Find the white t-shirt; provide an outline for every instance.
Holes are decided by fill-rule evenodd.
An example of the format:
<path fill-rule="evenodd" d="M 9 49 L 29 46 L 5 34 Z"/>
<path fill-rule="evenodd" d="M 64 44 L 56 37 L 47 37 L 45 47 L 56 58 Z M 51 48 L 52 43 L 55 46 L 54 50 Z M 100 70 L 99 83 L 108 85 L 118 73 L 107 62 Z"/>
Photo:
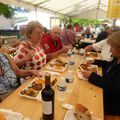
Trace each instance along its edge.
<path fill-rule="evenodd" d="M 93 47 L 95 51 L 101 51 L 101 56 L 102 60 L 111 61 L 112 59 L 110 50 L 110 46 L 107 42 L 107 39 L 106 39 L 104 40 L 103 40 L 97 43 L 93 44 L 92 43 L 92 47 Z"/>

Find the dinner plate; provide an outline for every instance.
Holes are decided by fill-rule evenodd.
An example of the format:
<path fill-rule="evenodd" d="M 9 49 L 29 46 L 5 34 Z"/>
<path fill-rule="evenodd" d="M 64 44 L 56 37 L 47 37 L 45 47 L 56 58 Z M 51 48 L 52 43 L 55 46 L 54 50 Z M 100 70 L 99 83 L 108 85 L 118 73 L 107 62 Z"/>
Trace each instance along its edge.
<path fill-rule="evenodd" d="M 6 120 L 23 120 L 23 115 L 21 113 L 12 111 L 11 109 L 0 109 L 0 112 L 4 113 Z"/>
<path fill-rule="evenodd" d="M 77 120 L 74 115 L 74 111 L 72 110 L 68 110 L 65 115 L 64 120 Z M 101 119 L 96 117 L 92 115 L 91 118 L 91 120 L 101 120 Z"/>
<path fill-rule="evenodd" d="M 99 54 L 100 53 L 94 52 L 86 52 L 86 53 L 85 57 L 89 59 L 101 59 L 101 58 Z"/>
<path fill-rule="evenodd" d="M 78 120 L 74 117 L 73 110 L 69 110 L 66 112 L 66 116 L 65 114 L 64 120 Z"/>
<path fill-rule="evenodd" d="M 78 78 L 84 80 L 89 80 L 85 78 L 82 73 L 80 69 L 79 68 L 78 66 L 77 72 Z M 90 65 L 89 69 L 90 68 L 96 68 L 97 74 L 98 72 L 98 66 L 96 65 Z"/>
<path fill-rule="evenodd" d="M 43 71 L 39 74 L 43 75 L 40 77 L 36 77 L 24 88 L 19 92 L 19 95 L 22 97 L 28 98 L 29 99 L 41 101 L 41 92 L 45 85 L 44 86 L 45 80 L 45 75 L 46 71 Z M 57 78 L 53 75 L 51 75 L 51 84 L 53 88 L 54 88 L 57 82 Z M 37 89 L 36 86 L 33 85 L 37 84 Z"/>
<path fill-rule="evenodd" d="M 51 71 L 60 72 L 64 72 L 68 65 L 68 63 L 61 59 L 60 60 L 61 61 L 65 63 L 65 65 L 64 66 L 60 65 L 60 63 L 56 60 L 58 60 L 60 59 L 55 59 L 49 63 L 46 67 L 47 70 Z"/>

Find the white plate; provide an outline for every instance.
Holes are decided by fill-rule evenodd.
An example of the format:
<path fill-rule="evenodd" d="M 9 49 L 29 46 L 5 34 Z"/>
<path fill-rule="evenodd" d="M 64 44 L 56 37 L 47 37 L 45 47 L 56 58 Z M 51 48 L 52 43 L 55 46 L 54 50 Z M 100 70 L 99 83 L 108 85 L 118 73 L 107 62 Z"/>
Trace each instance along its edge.
<path fill-rule="evenodd" d="M 87 80 L 83 75 L 81 71 L 80 71 L 78 67 L 77 72 L 78 78 L 83 80 Z M 97 71 L 98 74 L 98 66 L 96 65 L 90 65 L 90 67 L 96 67 Z"/>
<path fill-rule="evenodd" d="M 22 98 L 23 97 L 35 100 L 39 99 L 40 101 L 41 99 L 41 91 L 42 89 L 39 91 L 33 90 L 38 93 L 37 96 L 33 97 L 35 96 L 31 96 L 20 93 L 22 92 L 20 91 L 19 94 Z M 40 79 L 41 78 L 35 77 L 22 91 L 27 90 L 28 90 L 30 86 L 31 86 L 33 82 Z"/>
<path fill-rule="evenodd" d="M 68 65 L 68 63 L 64 66 L 66 67 L 58 67 L 54 65 L 54 63 L 57 63 L 54 61 L 58 60 L 56 59 L 50 62 L 50 64 L 48 64 L 46 68 L 48 70 L 58 72 L 64 72 Z M 50 65 L 51 64 L 53 64 L 53 66 L 53 67 Z"/>
<path fill-rule="evenodd" d="M 42 89 L 39 91 L 34 90 L 34 92 L 35 92 L 39 93 L 35 96 L 36 97 L 27 95 L 21 93 L 21 90 L 19 93 L 20 96 L 23 97 L 30 99 L 41 101 L 41 92 L 44 87 L 44 83 L 41 85 L 43 85 Z M 31 87 L 33 82 L 34 82 L 41 79 L 42 81 L 43 79 L 43 83 L 45 79 L 45 75 L 46 71 L 41 71 L 43 72 L 39 72 L 43 75 L 40 77 L 36 77 L 23 89 L 22 90 L 22 91 L 30 89 L 28 88 Z M 51 82 L 56 79 L 54 75 L 51 75 Z M 57 82 L 58 81 L 56 81 L 53 87 L 54 88 Z"/>
<path fill-rule="evenodd" d="M 73 111 L 74 110 L 68 110 L 64 118 L 64 120 L 77 120 L 74 116 Z"/>
<path fill-rule="evenodd" d="M 85 57 L 89 59 L 101 59 L 100 54 L 96 52 L 86 52 L 86 56 Z M 95 53 L 95 57 L 94 55 Z"/>
<path fill-rule="evenodd" d="M 0 112 L 4 113 L 5 115 L 6 120 L 23 120 L 23 115 L 21 113 L 12 111 L 11 109 L 0 109 Z"/>
<path fill-rule="evenodd" d="M 85 77 L 84 78 L 82 74 L 78 69 L 77 72 L 78 78 L 83 80 L 87 80 Z"/>
<path fill-rule="evenodd" d="M 77 120 L 74 116 L 73 112 L 74 114 L 74 111 L 72 110 L 68 110 L 66 113 L 65 118 L 64 116 L 64 120 Z M 91 115 L 92 120 L 100 120 L 102 119 L 92 116 Z"/>

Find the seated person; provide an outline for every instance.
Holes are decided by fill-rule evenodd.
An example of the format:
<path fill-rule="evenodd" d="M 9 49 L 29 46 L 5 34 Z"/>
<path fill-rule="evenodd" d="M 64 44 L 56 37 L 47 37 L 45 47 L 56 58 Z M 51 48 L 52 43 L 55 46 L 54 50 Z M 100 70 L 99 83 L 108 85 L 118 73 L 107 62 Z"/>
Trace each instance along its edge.
<path fill-rule="evenodd" d="M 42 39 L 41 44 L 45 51 L 45 52 L 47 55 L 48 60 L 57 56 L 62 53 L 67 52 L 69 48 L 68 46 L 63 46 L 63 45 L 60 39 L 61 28 L 58 26 L 54 26 L 51 30 L 50 35 L 47 36 Z"/>
<path fill-rule="evenodd" d="M 26 26 L 21 26 L 23 27 L 20 27 L 19 33 L 20 37 L 19 40 L 24 41 L 22 40 L 27 40 L 26 33 Z"/>
<path fill-rule="evenodd" d="M 65 45 L 69 45 L 74 46 L 76 43 L 75 39 L 76 37 L 76 33 L 71 25 L 71 28 L 69 24 L 67 27 L 67 29 L 62 30 L 60 37 L 63 44 L 63 45 L 67 46 Z"/>
<path fill-rule="evenodd" d="M 43 27 L 43 31 L 42 38 L 47 37 L 45 36 L 49 35 L 49 30 L 45 27 Z"/>
<path fill-rule="evenodd" d="M 19 69 L 17 65 L 15 64 L 13 60 L 10 56 L 6 54 L 0 53 L 0 98 L 4 99 L 6 97 L 15 89 L 20 85 L 19 82 L 21 82 L 17 80 L 17 77 L 24 77 L 33 75 L 37 75 L 38 71 L 32 70 L 27 70 Z"/>
<path fill-rule="evenodd" d="M 101 56 L 102 60 L 111 61 L 112 59 L 111 53 L 112 54 L 110 51 L 110 46 L 107 42 L 107 39 L 100 41 L 91 45 L 89 45 L 84 48 L 86 52 L 94 50 L 100 52 L 101 52 Z M 111 35 L 112 34 L 115 32 L 120 31 L 120 27 L 114 26 L 116 27 L 113 27 Z"/>
<path fill-rule="evenodd" d="M 96 39 L 96 42 L 98 42 L 107 38 L 112 32 L 112 28 L 108 27 L 106 27 L 105 30 L 104 30 L 99 34 L 98 35 Z"/>
<path fill-rule="evenodd" d="M 37 21 L 31 21 L 31 23 L 30 21 L 26 27 L 26 35 L 28 39 L 24 41 L 21 42 L 19 47 L 16 52 L 16 55 L 14 56 L 14 60 L 16 64 L 20 67 L 24 67 L 26 69 L 42 69 L 40 68 L 46 64 L 46 54 L 45 54 L 43 49 L 40 43 L 40 41 L 42 37 L 43 28 L 41 24 Z"/>
<path fill-rule="evenodd" d="M 12 47 L 8 48 L 5 46 L 3 46 L 3 39 L 0 38 L 0 50 L 1 52 L 10 54 L 15 52 L 17 50 L 11 46 Z"/>
<path fill-rule="evenodd" d="M 112 52 L 112 56 L 115 58 L 112 61 L 108 62 L 109 61 L 95 60 L 94 64 L 98 65 L 102 68 L 104 72 L 102 76 L 101 76 L 96 73 L 90 71 L 84 70 L 86 71 L 82 71 L 83 76 L 88 79 L 89 82 L 97 86 L 98 86 L 103 89 L 104 101 L 104 113 L 107 114 L 116 115 L 120 115 L 120 97 L 120 65 L 120 32 L 118 31 L 109 36 L 107 41 L 108 43 L 111 47 L 110 51 Z"/>
<path fill-rule="evenodd" d="M 91 34 L 90 27 L 86 27 L 85 31 L 82 33 L 82 37 L 85 38 L 90 39 L 88 38 L 93 39 L 94 39 L 94 36 L 92 32 Z"/>
<path fill-rule="evenodd" d="M 91 45 L 86 46 L 84 49 L 86 52 L 94 50 L 98 52 L 101 52 L 101 58 L 102 60 L 111 61 L 112 59 L 110 49 L 110 45 L 107 43 L 107 39 L 106 39 L 104 40 L 103 40 L 97 43 L 95 43 Z"/>

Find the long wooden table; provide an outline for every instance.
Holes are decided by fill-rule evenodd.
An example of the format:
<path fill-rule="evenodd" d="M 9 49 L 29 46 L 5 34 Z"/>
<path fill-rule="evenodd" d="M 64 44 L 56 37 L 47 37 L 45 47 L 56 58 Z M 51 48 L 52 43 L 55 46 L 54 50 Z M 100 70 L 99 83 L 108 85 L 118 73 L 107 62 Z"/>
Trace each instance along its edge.
<path fill-rule="evenodd" d="M 74 77 L 73 89 L 72 93 L 67 93 L 66 96 L 67 100 L 66 98 L 65 103 L 70 103 L 68 104 L 75 105 L 76 103 L 80 103 L 82 104 L 88 108 L 90 112 L 92 112 L 94 116 L 101 119 L 102 120 L 104 120 L 103 103 L 103 93 L 102 89 L 94 85 L 93 85 L 87 81 L 78 79 L 76 71 Z M 20 112 L 22 113 L 24 117 L 30 117 L 31 120 L 40 120 L 40 119 L 42 115 L 42 108 L 41 106 L 42 102 L 28 99 L 23 97 L 19 96 L 19 92 L 32 80 L 27 80 L 22 86 L 15 90 L 16 91 L 7 98 L 1 103 L 0 104 L 0 108 L 8 109 L 12 109 L 13 111 Z M 55 87 L 55 120 L 63 120 L 65 115 L 67 111 L 66 109 L 62 107 L 62 102 L 59 102 L 57 99 L 57 87 Z M 80 60 L 80 56 L 78 55 L 76 55 L 75 58 L 76 66 L 75 64 L 75 69 L 77 69 L 77 67 L 79 64 Z M 66 70 L 63 74 L 62 72 L 62 76 L 64 76 L 64 74 L 67 74 L 67 68 Z M 44 67 L 42 70 L 45 69 Z M 59 77 L 58 78 L 59 80 Z"/>

